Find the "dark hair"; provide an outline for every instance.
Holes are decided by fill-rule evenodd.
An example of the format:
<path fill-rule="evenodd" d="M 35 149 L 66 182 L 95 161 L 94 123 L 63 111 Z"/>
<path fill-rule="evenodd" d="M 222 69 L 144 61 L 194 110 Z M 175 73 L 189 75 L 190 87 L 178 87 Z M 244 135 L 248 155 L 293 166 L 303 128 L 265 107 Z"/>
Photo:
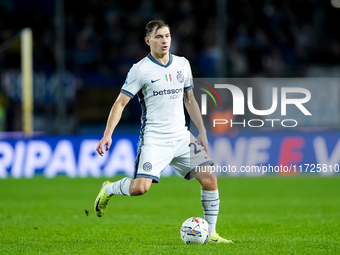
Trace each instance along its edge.
<path fill-rule="evenodd" d="M 161 20 L 153 20 L 149 22 L 148 23 L 145 28 L 145 33 L 147 37 L 155 28 L 155 32 L 160 28 L 164 27 L 168 27 L 170 31 L 170 27 L 169 26 L 165 21 Z"/>

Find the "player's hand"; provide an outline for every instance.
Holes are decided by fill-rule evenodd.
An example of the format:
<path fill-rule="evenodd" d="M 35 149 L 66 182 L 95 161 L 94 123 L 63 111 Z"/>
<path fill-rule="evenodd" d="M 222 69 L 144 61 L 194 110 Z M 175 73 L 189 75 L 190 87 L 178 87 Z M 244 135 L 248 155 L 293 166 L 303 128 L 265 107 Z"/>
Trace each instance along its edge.
<path fill-rule="evenodd" d="M 208 149 L 209 145 L 206 133 L 200 133 L 198 137 L 197 138 L 198 142 L 202 145 L 206 152 L 207 153 L 208 153 Z"/>
<path fill-rule="evenodd" d="M 106 144 L 106 148 L 105 150 L 107 151 L 109 150 L 112 143 L 112 139 L 111 136 L 104 136 L 100 141 L 97 146 L 96 151 L 102 156 L 104 155 L 104 147 Z"/>

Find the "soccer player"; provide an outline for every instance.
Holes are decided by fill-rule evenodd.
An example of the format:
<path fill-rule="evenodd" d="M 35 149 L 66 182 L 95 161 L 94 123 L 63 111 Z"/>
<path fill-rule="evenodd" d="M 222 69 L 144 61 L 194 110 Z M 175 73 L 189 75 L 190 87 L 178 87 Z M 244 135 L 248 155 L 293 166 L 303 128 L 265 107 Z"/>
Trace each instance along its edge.
<path fill-rule="evenodd" d="M 153 182 L 158 183 L 161 173 L 167 165 L 171 166 L 183 177 L 188 180 L 195 178 L 201 185 L 201 201 L 203 208 L 205 220 L 209 223 L 212 232 L 210 242 L 223 243 L 233 243 L 221 237 L 216 233 L 216 225 L 219 208 L 219 196 L 216 176 L 211 171 L 212 161 L 207 154 L 208 148 L 208 143 L 205 129 L 198 105 L 192 92 L 193 82 L 190 65 L 187 59 L 173 55 L 169 52 L 171 41 L 170 28 L 163 20 L 152 20 L 146 26 L 145 43 L 150 46 L 150 54 L 137 63 L 133 65 L 128 74 L 120 93 L 111 109 L 104 134 L 96 149 L 99 154 L 103 157 L 104 147 L 108 151 L 112 142 L 112 134 L 121 117 L 123 111 L 128 102 L 137 94 L 142 108 L 140 143 L 135 162 L 133 178 L 126 177 L 116 182 L 105 181 L 94 203 L 94 210 L 98 217 L 103 216 L 108 203 L 113 195 L 137 196 L 146 193 Z M 185 118 L 183 104 L 183 97 L 185 106 L 192 120 L 199 130 L 198 139 L 194 138 L 185 125 Z"/>

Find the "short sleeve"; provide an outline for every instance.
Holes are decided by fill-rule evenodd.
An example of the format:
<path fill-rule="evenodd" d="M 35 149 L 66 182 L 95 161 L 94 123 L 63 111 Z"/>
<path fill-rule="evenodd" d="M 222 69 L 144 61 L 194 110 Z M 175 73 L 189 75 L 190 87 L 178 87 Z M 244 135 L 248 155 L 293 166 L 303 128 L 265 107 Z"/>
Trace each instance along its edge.
<path fill-rule="evenodd" d="M 186 66 L 185 77 L 184 90 L 186 91 L 192 89 L 194 87 L 193 82 L 193 78 L 191 69 L 190 64 L 188 60 L 186 60 Z"/>
<path fill-rule="evenodd" d="M 121 89 L 121 93 L 123 93 L 127 95 L 132 98 L 133 98 L 138 91 L 142 88 L 142 76 L 140 71 L 138 67 L 134 64 L 129 71 L 124 84 Z"/>

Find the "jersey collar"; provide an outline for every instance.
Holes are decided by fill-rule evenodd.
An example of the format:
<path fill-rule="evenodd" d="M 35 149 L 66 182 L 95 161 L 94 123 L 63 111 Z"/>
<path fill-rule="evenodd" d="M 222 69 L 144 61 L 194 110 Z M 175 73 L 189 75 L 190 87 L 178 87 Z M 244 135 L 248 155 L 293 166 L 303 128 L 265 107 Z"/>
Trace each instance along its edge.
<path fill-rule="evenodd" d="M 173 56 L 170 52 L 169 55 L 169 62 L 165 65 L 162 64 L 154 58 L 151 54 L 150 52 L 147 57 L 153 62 L 158 65 L 164 67 L 166 67 L 170 66 L 173 60 Z"/>

